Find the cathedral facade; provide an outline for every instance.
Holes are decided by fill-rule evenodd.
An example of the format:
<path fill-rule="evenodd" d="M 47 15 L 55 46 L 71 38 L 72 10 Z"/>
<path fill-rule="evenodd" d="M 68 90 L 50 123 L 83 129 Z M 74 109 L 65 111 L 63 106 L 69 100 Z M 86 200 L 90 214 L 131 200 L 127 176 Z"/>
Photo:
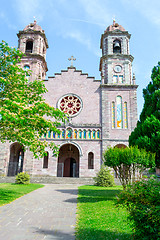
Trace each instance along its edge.
<path fill-rule="evenodd" d="M 27 172 L 32 175 L 45 175 L 61 177 L 94 177 L 99 170 L 102 163 L 103 152 L 110 146 L 124 147 L 128 145 L 128 139 L 131 132 L 135 128 L 137 121 L 137 86 L 135 83 L 135 77 L 132 73 L 132 65 L 133 57 L 130 53 L 129 48 L 129 42 L 131 35 L 120 25 L 114 21 L 104 32 L 101 37 L 101 42 L 102 56 L 100 60 L 100 65 L 101 79 L 97 80 L 73 66 L 73 55 L 71 58 L 71 65 L 67 70 L 63 70 L 53 76 L 46 78 L 47 67 L 46 56 L 48 45 L 44 30 L 34 21 L 17 34 L 19 40 L 18 47 L 25 55 L 22 59 L 21 64 L 22 68 L 29 69 L 33 72 L 29 77 L 30 81 L 36 78 L 43 79 L 48 92 L 44 95 L 45 99 L 48 104 L 67 113 L 69 117 L 69 121 L 65 125 L 61 125 L 59 134 L 50 131 L 40 138 L 43 140 L 52 141 L 59 146 L 59 155 L 55 157 L 50 149 L 46 149 L 47 155 L 42 159 L 34 159 L 32 153 L 28 151 L 23 152 L 22 146 L 18 143 L 8 143 L 0 145 L 1 152 L 0 161 L 0 174 L 8 176 L 13 176 L 22 171 Z"/>

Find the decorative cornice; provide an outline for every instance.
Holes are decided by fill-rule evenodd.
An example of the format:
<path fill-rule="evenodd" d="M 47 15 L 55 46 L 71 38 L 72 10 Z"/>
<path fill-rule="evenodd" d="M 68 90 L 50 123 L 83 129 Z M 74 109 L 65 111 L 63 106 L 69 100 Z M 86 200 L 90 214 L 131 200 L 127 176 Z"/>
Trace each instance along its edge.
<path fill-rule="evenodd" d="M 101 124 L 87 124 L 89 123 L 83 124 L 77 124 L 70 123 L 66 124 L 62 124 L 59 128 L 69 128 L 67 127 L 76 128 L 96 128 L 100 129 L 101 128 Z"/>
<path fill-rule="evenodd" d="M 107 88 L 111 89 L 112 88 L 117 89 L 115 88 L 120 89 L 118 88 L 125 89 L 130 89 L 128 88 L 133 89 L 137 89 L 138 87 L 138 85 L 132 85 L 134 84 L 130 85 L 127 85 L 122 83 L 121 85 L 119 84 L 101 84 L 100 87 L 103 88 Z"/>
<path fill-rule="evenodd" d="M 38 59 L 42 60 L 45 66 L 46 72 L 48 71 L 47 64 L 46 60 L 45 59 L 42 55 L 34 53 L 25 53 L 22 58 L 23 60 L 26 56 L 28 58 L 29 57 L 34 59 Z"/>

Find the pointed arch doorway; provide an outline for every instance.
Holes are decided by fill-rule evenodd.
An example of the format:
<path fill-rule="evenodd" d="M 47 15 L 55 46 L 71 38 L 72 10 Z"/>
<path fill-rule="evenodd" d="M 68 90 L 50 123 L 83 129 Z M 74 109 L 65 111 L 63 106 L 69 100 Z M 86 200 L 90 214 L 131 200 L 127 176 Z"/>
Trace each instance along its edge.
<path fill-rule="evenodd" d="M 57 177 L 79 177 L 79 151 L 77 147 L 75 145 L 71 144 L 66 144 L 62 146 L 59 151 L 58 161 L 57 168 Z"/>
<path fill-rule="evenodd" d="M 18 174 L 18 173 L 23 171 L 23 167 L 24 155 L 23 146 L 21 145 L 17 142 L 15 143 L 13 143 L 10 148 L 10 156 L 8 168 L 8 176 L 14 176 Z"/>

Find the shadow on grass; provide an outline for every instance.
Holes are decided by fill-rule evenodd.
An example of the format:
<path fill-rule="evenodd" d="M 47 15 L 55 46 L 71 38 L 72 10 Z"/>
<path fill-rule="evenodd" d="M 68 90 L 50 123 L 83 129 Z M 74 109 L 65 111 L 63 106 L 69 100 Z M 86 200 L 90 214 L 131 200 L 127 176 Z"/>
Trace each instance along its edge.
<path fill-rule="evenodd" d="M 82 203 L 85 202 L 96 202 L 100 201 L 115 200 L 117 195 L 121 192 L 121 190 L 113 189 L 104 188 L 104 190 L 96 188 L 98 189 L 94 190 L 96 189 L 79 189 L 79 193 L 78 202 Z"/>
<path fill-rule="evenodd" d="M 99 230 L 92 228 L 87 228 L 79 229 L 79 230 L 76 234 L 76 238 L 74 234 L 67 232 L 58 230 L 54 230 L 44 229 L 35 228 L 35 233 L 41 234 L 45 236 L 46 236 L 46 239 L 51 239 L 47 237 L 53 237 L 53 239 L 73 240 L 112 240 L 131 240 L 133 239 L 131 234 L 113 232 L 109 230 L 103 231 L 104 230 Z"/>
<path fill-rule="evenodd" d="M 81 239 L 90 240 L 133 240 L 133 234 L 122 233 L 116 232 L 111 231 L 106 229 L 104 232 L 104 230 L 100 230 L 92 228 L 82 228 L 84 229 L 79 229 L 77 233 L 76 234 L 76 240 L 83 240 Z"/>

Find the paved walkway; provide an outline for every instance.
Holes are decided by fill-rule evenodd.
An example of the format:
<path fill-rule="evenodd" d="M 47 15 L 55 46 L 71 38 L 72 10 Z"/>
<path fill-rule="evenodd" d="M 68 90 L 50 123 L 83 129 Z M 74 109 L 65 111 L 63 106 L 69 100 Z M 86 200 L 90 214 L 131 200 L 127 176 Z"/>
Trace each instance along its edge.
<path fill-rule="evenodd" d="M 74 240 L 75 238 L 76 209 L 77 205 L 77 185 L 67 185 L 51 184 L 49 185 L 45 185 L 45 187 L 38 189 L 33 192 L 26 195 L 16 200 L 10 204 L 0 207 L 0 239 L 5 240 L 58 240 Z"/>

